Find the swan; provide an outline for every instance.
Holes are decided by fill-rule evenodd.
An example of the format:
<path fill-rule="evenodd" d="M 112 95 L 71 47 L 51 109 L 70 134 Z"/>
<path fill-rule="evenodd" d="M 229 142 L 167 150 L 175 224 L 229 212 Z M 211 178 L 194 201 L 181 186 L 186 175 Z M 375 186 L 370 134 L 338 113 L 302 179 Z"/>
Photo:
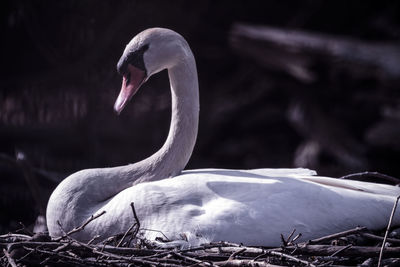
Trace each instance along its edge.
<path fill-rule="evenodd" d="M 171 240 L 180 240 L 183 234 L 187 242 L 194 246 L 200 242 L 224 240 L 252 245 L 277 246 L 281 244 L 280 234 L 288 234 L 294 229 L 301 233 L 303 241 L 363 225 L 370 229 L 380 229 L 386 227 L 395 199 L 400 193 L 400 188 L 395 186 L 317 176 L 315 171 L 304 169 L 260 169 L 248 170 L 214 169 L 183 170 L 191 155 L 197 137 L 199 110 L 199 96 L 197 72 L 194 57 L 188 44 L 182 36 L 172 30 L 161 28 L 152 28 L 139 33 L 127 45 L 117 65 L 117 70 L 123 76 L 122 87 L 114 106 L 115 112 L 120 113 L 135 93 L 148 78 L 164 69 L 168 70 L 172 99 L 172 111 L 170 129 L 165 143 L 155 154 L 139 162 L 124 166 L 81 170 L 64 179 L 53 192 L 48 202 L 46 215 L 49 233 L 53 238 L 63 235 L 57 220 L 66 232 L 80 225 L 92 215 L 106 210 L 105 214 L 92 221 L 81 231 L 74 233 L 72 237 L 85 242 L 100 234 L 100 240 L 126 231 L 135 220 L 129 203 L 133 202 L 142 228 L 141 235 L 150 240 L 163 236 L 160 231 Z M 400 211 L 394 216 L 394 224 L 400 224 Z"/>

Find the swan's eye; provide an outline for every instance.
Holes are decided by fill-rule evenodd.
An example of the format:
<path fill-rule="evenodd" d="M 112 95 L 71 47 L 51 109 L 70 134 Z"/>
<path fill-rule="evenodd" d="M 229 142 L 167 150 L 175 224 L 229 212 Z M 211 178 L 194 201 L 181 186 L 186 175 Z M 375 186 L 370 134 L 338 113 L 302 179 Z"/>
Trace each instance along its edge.
<path fill-rule="evenodd" d="M 129 70 L 126 76 L 126 84 L 128 85 L 130 82 L 131 76 L 131 72 L 130 74 Z"/>

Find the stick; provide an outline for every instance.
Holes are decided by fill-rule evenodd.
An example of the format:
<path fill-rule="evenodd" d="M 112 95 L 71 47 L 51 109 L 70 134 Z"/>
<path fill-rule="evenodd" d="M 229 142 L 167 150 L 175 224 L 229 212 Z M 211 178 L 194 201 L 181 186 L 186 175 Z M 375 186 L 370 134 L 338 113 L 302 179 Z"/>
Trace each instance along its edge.
<path fill-rule="evenodd" d="M 131 202 L 130 205 L 132 209 L 133 214 L 136 222 L 138 224 L 138 228 L 140 228 L 140 222 L 136 213 L 134 205 L 134 202 Z"/>
<path fill-rule="evenodd" d="M 234 252 L 229 256 L 228 261 L 231 260 L 232 260 L 238 255 L 242 253 L 248 249 L 244 248 L 240 250 Z"/>
<path fill-rule="evenodd" d="M 91 246 L 76 240 L 74 240 L 70 237 L 68 238 L 70 238 L 77 244 L 88 249 L 92 251 L 92 253 L 97 254 L 102 256 L 111 258 L 119 260 L 126 260 L 126 261 L 138 264 L 145 265 L 153 265 L 158 263 L 148 260 L 138 259 L 136 258 L 123 256 L 117 255 L 113 253 L 102 251 L 104 252 L 99 251 Z M 170 264 L 170 266 L 175 266 L 172 264 Z"/>
<path fill-rule="evenodd" d="M 135 221 L 128 229 L 124 234 L 121 239 L 118 243 L 116 247 L 119 247 L 122 243 L 123 241 L 130 232 L 131 234 L 130 238 L 128 242 L 129 245 L 133 238 L 135 238 L 140 228 L 140 222 L 136 213 L 134 205 L 134 202 L 131 202 L 130 205 L 131 206 Z M 135 231 L 131 232 L 131 231 L 136 224 L 137 226 L 137 227 Z"/>
<path fill-rule="evenodd" d="M 379 267 L 381 266 L 381 262 L 387 238 L 392 222 L 397 206 L 397 204 L 400 198 L 400 194 L 396 199 L 394 204 L 393 207 L 389 220 L 388 224 L 383 241 L 379 255 L 378 266 Z"/>
<path fill-rule="evenodd" d="M 94 241 L 100 237 L 100 235 L 95 235 L 92 239 L 87 242 L 88 245 L 91 245 Z"/>
<path fill-rule="evenodd" d="M 383 237 L 369 233 L 361 233 L 362 236 L 366 238 L 378 241 L 383 241 L 384 239 L 384 237 Z M 391 238 L 387 238 L 386 240 L 387 242 L 400 245 L 400 239 Z"/>
<path fill-rule="evenodd" d="M 124 234 L 121 239 L 116 246 L 117 247 L 119 247 L 122 243 L 125 238 L 130 232 L 136 224 L 136 222 L 132 224 Z"/>
<path fill-rule="evenodd" d="M 300 244 L 298 245 L 285 247 L 285 249 L 281 248 L 274 248 L 266 250 L 265 249 L 250 247 L 245 247 L 248 249 L 242 254 L 249 257 L 254 257 L 265 252 L 271 251 L 282 252 L 286 250 L 296 249 L 295 255 L 299 254 L 303 254 L 325 256 L 329 256 L 339 250 L 343 249 L 345 246 L 318 245 L 313 245 Z M 379 255 L 380 247 L 366 246 L 353 246 L 341 252 L 341 256 L 354 256 L 375 257 Z M 232 253 L 236 251 L 240 250 L 244 247 L 239 248 L 235 247 L 213 247 L 215 248 L 206 249 L 205 251 L 211 253 Z M 386 255 L 395 256 L 400 255 L 400 247 L 389 247 L 385 248 Z"/>
<path fill-rule="evenodd" d="M 350 179 L 355 180 L 358 178 L 363 178 L 374 177 L 382 179 L 390 182 L 394 184 L 398 184 L 400 183 L 400 179 L 384 174 L 382 174 L 378 172 L 368 172 L 368 171 L 366 172 L 356 173 L 343 176 L 338 179 Z"/>
<path fill-rule="evenodd" d="M 29 251 L 36 251 L 45 254 L 58 257 L 60 258 L 64 258 L 74 263 L 74 265 L 79 264 L 82 266 L 87 266 L 88 264 L 88 262 L 93 263 L 93 260 L 79 258 L 59 253 L 56 253 L 52 251 L 49 251 L 37 248 L 31 249 L 33 248 L 23 246 L 23 248 Z M 50 260 L 47 258 L 40 263 L 44 263 L 43 264 Z M 70 264 L 71 266 L 71 262 L 67 262 Z"/>
<path fill-rule="evenodd" d="M 158 230 L 151 229 L 145 228 L 141 228 L 138 230 L 146 231 L 150 231 L 157 232 L 163 235 L 166 239 L 166 241 L 170 241 L 170 240 L 162 231 Z"/>
<path fill-rule="evenodd" d="M 298 234 L 294 237 L 290 243 L 293 244 L 293 242 L 294 242 L 302 236 L 302 234 L 300 233 Z"/>
<path fill-rule="evenodd" d="M 91 215 L 91 217 L 86 220 L 81 226 L 77 227 L 76 227 L 67 233 L 66 233 L 62 236 L 54 239 L 56 242 L 61 240 L 74 233 L 78 232 L 82 230 L 92 221 L 105 214 L 106 212 L 107 211 L 102 211 L 102 212 L 96 215 Z M 62 226 L 60 222 L 58 220 L 57 222 L 62 229 Z"/>
<path fill-rule="evenodd" d="M 130 238 L 128 242 L 129 245 L 132 240 L 132 239 L 136 237 L 140 229 L 140 222 L 136 213 L 134 205 L 134 202 L 131 202 L 130 204 L 135 220 L 137 226 L 136 230 L 132 233 Z"/>
<path fill-rule="evenodd" d="M 295 230 L 294 228 L 288 237 L 286 241 L 287 244 L 292 243 L 290 241 L 292 237 L 296 231 L 296 228 Z"/>
<path fill-rule="evenodd" d="M 275 265 L 264 262 L 250 260 L 248 259 L 244 259 L 242 260 L 234 260 L 226 261 L 214 262 L 214 264 L 218 266 L 235 267 L 249 266 L 250 267 L 283 267 L 280 265 Z"/>
<path fill-rule="evenodd" d="M 267 254 L 275 256 L 277 256 L 285 258 L 291 261 L 293 261 L 297 263 L 301 263 L 307 265 L 307 266 L 316 267 L 316 266 L 307 261 L 299 259 L 295 257 L 281 252 L 273 251 L 267 251 Z"/>
<path fill-rule="evenodd" d="M 317 256 L 329 256 L 337 251 L 341 250 L 347 246 L 316 245 L 304 245 L 302 246 L 298 245 L 294 246 L 287 247 L 284 249 L 293 249 L 297 248 L 294 254 L 300 254 L 304 255 L 305 254 Z M 380 248 L 371 246 L 352 246 L 341 252 L 341 256 L 348 256 L 352 257 L 356 256 L 371 257 L 375 257 L 379 255 Z M 400 255 L 400 247 L 385 247 L 385 253 L 389 256 L 396 256 Z M 270 249 L 276 251 L 283 251 L 283 248 Z M 248 251 L 245 252 L 248 253 Z"/>
<path fill-rule="evenodd" d="M 366 227 L 356 227 L 356 228 L 337 233 L 319 238 L 311 240 L 305 243 L 308 244 L 316 244 L 328 241 L 341 237 L 356 233 L 363 231 L 367 229 Z"/>
<path fill-rule="evenodd" d="M 347 250 L 348 249 L 354 245 L 350 244 L 346 246 L 339 250 L 335 252 L 331 255 L 330 256 L 330 257 L 334 257 L 335 256 L 343 251 Z"/>
<path fill-rule="evenodd" d="M 12 259 L 9 253 L 8 253 L 6 249 L 3 249 L 3 252 L 4 254 L 7 258 L 9 264 L 13 267 L 18 267 L 15 262 L 14 259 Z"/>
<path fill-rule="evenodd" d="M 206 266 L 215 266 L 214 264 L 210 263 L 200 260 L 184 255 L 181 254 L 176 252 L 171 252 L 171 255 L 173 255 L 179 258 L 189 261 L 193 262 L 198 265 L 203 264 Z"/>

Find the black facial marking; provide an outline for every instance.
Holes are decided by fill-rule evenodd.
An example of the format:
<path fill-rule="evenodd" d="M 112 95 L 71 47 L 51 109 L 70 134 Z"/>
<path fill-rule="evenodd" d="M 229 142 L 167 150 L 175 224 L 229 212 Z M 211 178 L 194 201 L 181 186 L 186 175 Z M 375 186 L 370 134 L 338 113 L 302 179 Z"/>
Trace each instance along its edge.
<path fill-rule="evenodd" d="M 129 71 L 126 78 L 126 84 L 129 84 L 130 82 L 131 74 Z"/>
<path fill-rule="evenodd" d="M 126 56 L 121 57 L 117 65 L 117 71 L 122 75 L 124 75 L 129 71 L 127 70 L 128 64 L 130 64 L 146 72 L 147 75 L 147 73 L 146 68 L 145 68 L 143 56 L 145 51 L 148 50 L 149 46 L 148 44 L 145 44 L 138 49 L 130 53 Z"/>

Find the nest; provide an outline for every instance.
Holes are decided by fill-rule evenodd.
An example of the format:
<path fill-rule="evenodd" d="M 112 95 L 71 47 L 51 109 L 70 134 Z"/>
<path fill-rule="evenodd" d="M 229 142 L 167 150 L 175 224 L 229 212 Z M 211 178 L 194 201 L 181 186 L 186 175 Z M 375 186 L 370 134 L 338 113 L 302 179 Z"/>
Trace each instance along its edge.
<path fill-rule="evenodd" d="M 104 212 L 92 216 L 80 226 L 68 232 L 64 232 L 63 236 L 53 239 L 46 233 L 30 234 L 12 233 L 0 236 L 0 246 L 3 254 L 0 261 L 3 266 L 32 266 L 36 265 L 57 266 L 201 266 L 207 267 L 212 266 L 326 266 L 338 265 L 345 266 L 398 266 L 400 262 L 400 228 L 390 231 L 391 222 L 395 212 L 400 195 L 396 200 L 389 220 L 388 227 L 383 236 L 370 231 L 365 227 L 357 227 L 353 229 L 300 243 L 296 242 L 300 236 L 294 229 L 287 238 L 281 235 L 282 246 L 278 247 L 251 247 L 233 243 L 223 242 L 210 243 L 195 247 L 185 247 L 181 246 L 185 241 L 179 242 L 162 239 L 151 241 L 140 237 L 140 222 L 137 218 L 133 203 L 131 205 L 136 220 L 128 230 L 124 233 L 110 237 L 99 243 L 95 243 L 99 236 L 95 236 L 88 242 L 82 242 L 72 238 L 73 234 L 82 230 L 91 222 L 104 214 Z"/>

